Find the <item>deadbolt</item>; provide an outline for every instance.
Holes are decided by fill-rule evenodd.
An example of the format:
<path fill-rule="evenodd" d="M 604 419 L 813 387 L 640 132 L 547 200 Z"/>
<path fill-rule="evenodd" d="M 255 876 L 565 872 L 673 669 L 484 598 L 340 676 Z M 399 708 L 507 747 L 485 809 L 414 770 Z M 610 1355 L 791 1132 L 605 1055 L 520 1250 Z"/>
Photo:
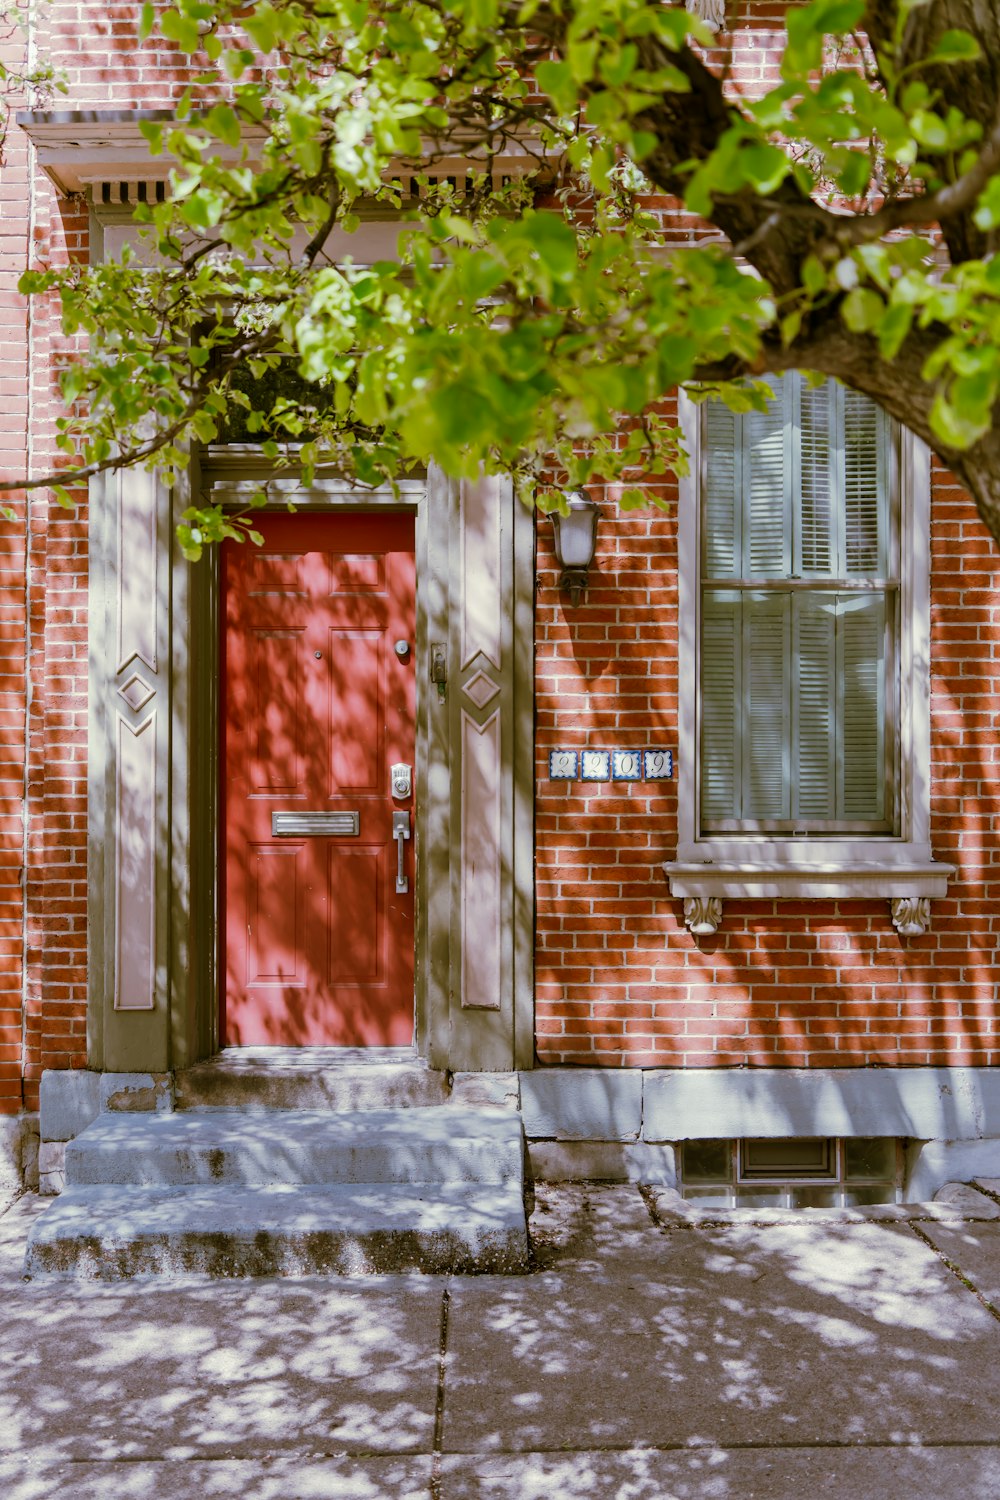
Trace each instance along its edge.
<path fill-rule="evenodd" d="M 411 649 L 408 641 L 401 639 L 394 642 L 394 649 L 398 658 L 405 659 Z"/>

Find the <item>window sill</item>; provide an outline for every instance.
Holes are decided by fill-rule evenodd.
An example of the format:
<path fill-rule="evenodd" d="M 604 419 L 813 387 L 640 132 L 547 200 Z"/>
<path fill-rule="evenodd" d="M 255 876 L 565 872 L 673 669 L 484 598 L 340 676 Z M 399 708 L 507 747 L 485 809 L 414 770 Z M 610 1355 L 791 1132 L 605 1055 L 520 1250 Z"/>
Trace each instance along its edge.
<path fill-rule="evenodd" d="M 932 860 L 900 860 L 897 845 L 896 857 L 886 862 L 852 861 L 848 863 L 786 863 L 778 860 L 668 861 L 663 864 L 672 896 L 683 898 L 686 924 L 695 935 L 713 934 L 721 923 L 723 899 L 863 899 L 882 896 L 889 900 L 894 925 L 903 937 L 925 933 L 930 923 L 930 900 L 946 896 L 948 881 L 955 873 L 955 866 Z"/>

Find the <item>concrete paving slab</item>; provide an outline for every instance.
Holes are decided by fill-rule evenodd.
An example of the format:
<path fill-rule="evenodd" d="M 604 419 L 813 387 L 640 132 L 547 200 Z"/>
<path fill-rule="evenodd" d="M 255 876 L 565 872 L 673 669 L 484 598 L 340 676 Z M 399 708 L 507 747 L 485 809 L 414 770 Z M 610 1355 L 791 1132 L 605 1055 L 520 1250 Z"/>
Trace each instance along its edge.
<path fill-rule="evenodd" d="M 804 1496 L 846 1500 L 915 1500 L 919 1497 L 961 1497 L 965 1500 L 993 1500 L 1000 1491 L 1000 1452 L 995 1448 L 826 1448 L 798 1450 L 731 1450 L 709 1447 L 681 1453 L 640 1450 L 624 1453 L 536 1454 L 490 1458 L 445 1458 L 441 1482 L 441 1500 L 591 1500 L 803 1500 Z"/>
<path fill-rule="evenodd" d="M 441 1282 L 417 1276 L 344 1282 L 327 1279 L 227 1283 L 201 1277 L 164 1283 L 149 1279 L 120 1284 L 6 1282 L 0 1304 L 0 1458 L 23 1454 L 40 1463 L 204 1459 L 307 1453 L 372 1455 L 429 1453 L 434 1431 L 442 1293 Z"/>
<path fill-rule="evenodd" d="M 921 1226 L 923 1232 L 932 1243 L 1000 1314 L 1000 1224 L 968 1223 L 960 1226 L 925 1224 Z"/>
<path fill-rule="evenodd" d="M 623 1254 L 585 1272 L 569 1268 L 515 1281 L 486 1278 L 453 1284 L 443 1430 L 445 1452 L 482 1453 L 690 1443 L 804 1445 L 827 1443 L 996 1441 L 1000 1388 L 1000 1325 L 967 1291 L 928 1245 L 910 1230 L 893 1226 L 858 1225 L 664 1232 L 658 1255 Z"/>
<path fill-rule="evenodd" d="M 213 1462 L 76 1463 L 37 1467 L 29 1461 L 0 1462 L 0 1489 L 7 1500 L 110 1500 L 235 1500 L 427 1500 L 430 1490 L 431 1458 L 410 1459 L 380 1458 L 357 1459 L 298 1456 L 286 1459 L 221 1460 Z"/>

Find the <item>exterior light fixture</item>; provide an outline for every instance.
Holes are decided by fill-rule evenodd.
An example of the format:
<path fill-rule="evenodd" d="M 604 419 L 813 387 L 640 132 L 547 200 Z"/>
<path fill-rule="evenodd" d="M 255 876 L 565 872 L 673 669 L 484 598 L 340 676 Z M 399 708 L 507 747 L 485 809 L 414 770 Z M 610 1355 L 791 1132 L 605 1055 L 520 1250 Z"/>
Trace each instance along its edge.
<path fill-rule="evenodd" d="M 556 557 L 562 569 L 560 587 L 569 590 L 571 604 L 577 607 L 582 593 L 588 582 L 588 572 L 595 556 L 597 527 L 600 511 L 598 504 L 583 490 L 567 491 L 568 514 L 552 513 Z"/>

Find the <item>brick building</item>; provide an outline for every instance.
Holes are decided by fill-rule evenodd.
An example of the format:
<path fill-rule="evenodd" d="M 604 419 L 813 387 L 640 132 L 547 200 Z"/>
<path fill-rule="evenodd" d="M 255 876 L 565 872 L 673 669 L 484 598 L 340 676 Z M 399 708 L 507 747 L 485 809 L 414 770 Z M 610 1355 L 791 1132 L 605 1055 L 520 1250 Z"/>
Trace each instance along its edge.
<path fill-rule="evenodd" d="M 576 608 L 561 588 L 550 522 L 524 515 L 503 483 L 454 484 L 437 471 L 359 509 L 356 496 L 328 481 L 303 497 L 298 517 L 275 520 L 263 561 L 183 563 L 170 544 L 180 497 L 144 473 L 97 482 L 68 512 L 33 492 L 0 529 L 3 632 L 0 1091 L 8 1159 L 28 1153 L 42 1083 L 43 1168 L 55 1177 L 61 1143 L 123 1086 L 162 1095 L 179 1072 L 233 1045 L 410 1045 L 430 1066 L 520 1098 L 537 1171 L 673 1179 L 683 1141 L 759 1143 L 686 1150 L 688 1184 L 737 1195 L 757 1179 L 840 1184 L 852 1155 L 838 1141 L 889 1141 L 870 1178 L 911 1196 L 1000 1162 L 996 844 L 1000 619 L 994 547 L 967 497 L 923 447 L 858 398 L 786 379 L 767 419 L 678 405 L 696 463 L 665 513 L 624 514 L 602 493 L 595 562 Z M 329 616 L 336 638 L 373 630 L 408 647 L 381 665 L 407 671 L 400 725 L 384 731 L 385 754 L 335 790 L 385 793 L 390 761 L 414 766 L 413 791 L 385 802 L 407 818 L 408 843 L 380 834 L 349 872 L 301 876 L 343 924 L 322 941 L 354 1019 L 315 1025 L 280 952 L 301 904 L 271 867 L 246 874 L 266 835 L 245 820 L 226 876 L 226 818 L 247 790 L 231 766 L 245 751 L 231 696 L 247 642 L 264 628 L 245 599 L 310 594 L 302 569 L 312 554 L 367 560 L 372 579 L 347 571 L 331 593 L 382 596 L 395 553 L 410 556 L 411 614 Z M 167 167 L 146 157 L 138 112 L 171 110 L 186 82 L 184 60 L 163 40 L 135 45 L 135 7 L 52 2 L 35 43 L 69 77 L 66 101 L 57 111 L 22 111 L 8 133 L 0 179 L 2 461 L 8 473 L 50 466 L 58 404 L 53 375 L 67 349 L 55 307 L 15 291 L 25 264 L 111 255 L 133 236 L 130 204 L 159 190 Z M 775 75 L 784 5 L 746 2 L 729 13 L 733 83 L 753 91 Z M 258 481 L 262 462 L 246 442 L 208 448 L 193 459 L 187 485 L 234 504 Z M 664 225 L 679 244 L 698 240 L 701 228 L 663 200 Z M 270 949 L 244 949 L 242 931 L 271 919 Z M 299 848 L 295 823 L 275 835 L 283 857 Z M 372 909 L 376 928 L 357 938 L 359 914 Z M 275 657 L 273 683 L 300 667 Z M 391 224 L 363 229 L 382 247 Z M 395 900 L 398 859 L 410 888 Z"/>

